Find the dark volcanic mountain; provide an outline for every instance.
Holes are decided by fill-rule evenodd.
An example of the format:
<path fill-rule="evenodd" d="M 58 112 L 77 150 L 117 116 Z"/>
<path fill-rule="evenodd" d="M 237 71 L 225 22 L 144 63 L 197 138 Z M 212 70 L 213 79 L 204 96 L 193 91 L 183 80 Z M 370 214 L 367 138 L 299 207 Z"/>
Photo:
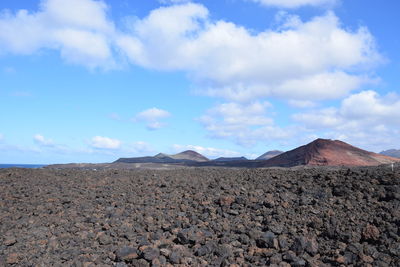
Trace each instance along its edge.
<path fill-rule="evenodd" d="M 177 154 L 171 155 L 160 153 L 154 156 L 139 157 L 127 158 L 121 158 L 114 162 L 115 163 L 180 163 L 201 162 L 205 162 L 210 160 L 199 153 L 196 152 L 191 150 L 188 150 Z"/>
<path fill-rule="evenodd" d="M 187 150 L 185 151 L 174 155 L 170 155 L 171 158 L 178 160 L 188 160 L 198 162 L 202 162 L 209 161 L 209 159 L 197 152 L 191 150 Z"/>
<path fill-rule="evenodd" d="M 279 155 L 266 161 L 263 165 L 265 167 L 279 166 L 280 167 L 289 167 L 301 165 L 322 166 L 370 166 L 393 163 L 393 162 L 400 161 L 399 159 L 363 150 L 338 140 L 318 139 L 310 143 Z"/>
<path fill-rule="evenodd" d="M 269 151 L 263 154 L 257 158 L 255 159 L 258 160 L 267 160 L 283 153 L 284 153 L 284 151 L 276 150 L 271 150 L 273 151 Z"/>
<path fill-rule="evenodd" d="M 248 161 L 248 159 L 247 158 L 242 156 L 243 157 L 220 157 L 213 160 L 211 161 L 223 162 L 240 161 Z"/>
<path fill-rule="evenodd" d="M 388 156 L 398 158 L 400 158 L 400 148 L 399 150 L 393 149 L 388 149 L 390 150 L 386 150 L 379 153 L 386 156 Z"/>

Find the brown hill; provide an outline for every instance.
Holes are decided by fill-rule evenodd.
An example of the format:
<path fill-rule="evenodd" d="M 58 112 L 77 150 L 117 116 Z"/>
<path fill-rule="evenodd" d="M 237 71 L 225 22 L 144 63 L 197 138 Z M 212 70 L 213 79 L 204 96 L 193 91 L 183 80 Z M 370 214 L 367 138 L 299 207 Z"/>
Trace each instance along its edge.
<path fill-rule="evenodd" d="M 400 158 L 400 149 L 396 150 L 397 149 L 391 149 L 387 150 L 380 152 L 380 154 L 392 157 L 399 158 Z"/>
<path fill-rule="evenodd" d="M 338 140 L 320 139 L 316 139 L 316 140 L 308 144 L 286 152 L 279 155 L 266 161 L 263 166 L 268 167 L 272 166 L 289 167 L 302 165 L 321 166 L 372 166 L 384 164 L 389 164 L 395 162 L 400 162 L 400 159 L 382 155 L 375 153 L 366 151 Z"/>
<path fill-rule="evenodd" d="M 187 163 L 206 162 L 210 160 L 197 152 L 191 150 L 187 150 L 177 154 L 171 155 L 160 153 L 154 156 L 139 157 L 127 158 L 120 158 L 113 163 L 150 163 L 171 164 L 182 164 Z"/>
<path fill-rule="evenodd" d="M 180 153 L 173 155 L 169 155 L 169 157 L 170 157 L 177 160 L 187 160 L 199 162 L 204 162 L 209 161 L 209 159 L 199 153 L 192 150 L 187 150 Z"/>
<path fill-rule="evenodd" d="M 284 151 L 276 150 L 271 150 L 273 151 L 269 151 L 263 154 L 257 158 L 255 159 L 258 160 L 267 160 L 272 158 L 283 153 L 284 153 Z"/>

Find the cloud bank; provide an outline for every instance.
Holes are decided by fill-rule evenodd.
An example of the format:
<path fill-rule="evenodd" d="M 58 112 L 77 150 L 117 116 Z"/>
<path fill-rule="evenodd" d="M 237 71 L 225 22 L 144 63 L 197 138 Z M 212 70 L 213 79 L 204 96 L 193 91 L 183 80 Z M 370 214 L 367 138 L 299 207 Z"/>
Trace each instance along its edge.
<path fill-rule="evenodd" d="M 268 108 L 273 107 L 267 102 L 255 102 L 248 104 L 244 104 L 232 102 L 220 104 L 208 110 L 205 115 L 198 119 L 209 133 L 211 137 L 229 139 L 240 145 L 247 146 L 251 146 L 260 141 L 271 140 L 282 140 L 290 138 L 293 135 L 291 129 L 282 128 L 276 125 L 268 112 Z"/>
<path fill-rule="evenodd" d="M 377 149 L 382 149 L 382 145 L 392 146 L 398 142 L 400 119 L 400 96 L 394 93 L 388 94 L 383 96 L 372 90 L 368 90 L 354 94 L 342 100 L 339 107 L 332 107 L 324 108 L 307 112 L 294 114 L 293 119 L 305 126 L 310 130 L 351 142 L 352 143 Z"/>
<path fill-rule="evenodd" d="M 303 22 L 299 17 L 285 15 L 281 22 L 279 29 L 267 29 L 257 33 L 228 21 L 211 19 L 207 8 L 200 4 L 190 3 L 161 7 L 150 12 L 148 16 L 130 23 L 128 32 L 117 29 L 113 21 L 107 16 L 108 8 L 104 2 L 88 0 L 71 0 L 67 6 L 63 0 L 42 0 L 39 12 L 31 13 L 25 10 L 21 10 L 14 14 L 3 10 L 0 20 L 0 46 L 2 53 L 31 54 L 44 49 L 58 50 L 62 58 L 70 63 L 81 64 L 90 68 L 114 68 L 122 64 L 124 57 L 133 64 L 146 68 L 164 71 L 185 71 L 200 88 L 207 88 L 206 94 L 222 97 L 235 101 L 249 101 L 262 97 L 276 97 L 299 100 L 316 100 L 335 99 L 345 96 L 370 80 L 368 74 L 355 71 L 361 66 L 373 65 L 380 61 L 380 56 L 376 49 L 373 36 L 364 26 L 354 30 L 344 28 L 334 13 L 330 12 Z M 74 6 L 81 7 L 70 10 Z"/>
<path fill-rule="evenodd" d="M 42 0 L 37 13 L 23 10 L 13 13 L 3 10 L 0 16 L 0 54 L 17 54 L 28 55 L 49 50 L 58 51 L 65 62 L 82 65 L 90 69 L 113 69 L 123 67 L 126 63 L 157 71 L 184 71 L 202 94 L 224 99 L 222 103 L 210 108 L 199 120 L 211 136 L 229 139 L 243 145 L 250 145 L 260 140 L 282 140 L 302 131 L 306 133 L 324 128 L 327 135 L 349 138 L 349 129 L 371 137 L 373 128 L 388 135 L 398 133 L 398 127 L 393 125 L 393 121 L 397 123 L 398 102 L 386 100 L 390 96 L 381 96 L 373 91 L 360 91 L 363 85 L 373 83 L 376 79 L 371 72 L 383 59 L 376 47 L 374 38 L 367 28 L 362 26 L 352 29 L 344 26 L 332 10 L 303 22 L 301 17 L 280 13 L 277 27 L 256 32 L 229 21 L 212 19 L 205 5 L 182 1 L 155 9 L 143 18 L 137 18 L 123 29 L 119 29 L 108 15 L 109 9 L 105 2 L 89 0 L 70 0 L 67 5 L 64 0 Z M 342 106 L 316 109 L 312 112 L 302 111 L 291 116 L 295 124 L 284 127 L 275 123 L 272 109 L 266 99 L 277 99 L 293 107 L 309 109 L 317 107 L 325 101 L 340 101 Z M 304 6 L 331 6 L 337 2 L 333 0 L 252 0 L 264 5 L 285 8 L 296 8 Z M 137 114 L 136 120 L 144 122 L 149 130 L 159 129 L 165 125 L 161 121 L 171 115 L 166 111 L 153 108 Z M 118 148 L 121 141 L 98 136 L 92 139 L 93 148 Z"/>
<path fill-rule="evenodd" d="M 167 71 L 180 70 L 188 72 L 191 78 L 210 95 L 226 98 L 235 101 L 249 101 L 262 97 L 277 97 L 285 99 L 314 100 L 336 99 L 345 96 L 370 80 L 365 73 L 357 73 L 357 68 L 375 64 L 381 60 L 375 47 L 374 38 L 364 26 L 352 32 L 341 27 L 339 19 L 331 12 L 304 22 L 297 17 L 288 16 L 279 30 L 267 29 L 263 32 L 253 33 L 248 29 L 227 21 L 214 21 L 209 18 L 208 11 L 203 5 L 189 3 L 189 4 L 164 7 L 154 10 L 146 17 L 132 24 L 132 34 L 124 36 L 117 43 L 133 63 L 148 68 Z"/>

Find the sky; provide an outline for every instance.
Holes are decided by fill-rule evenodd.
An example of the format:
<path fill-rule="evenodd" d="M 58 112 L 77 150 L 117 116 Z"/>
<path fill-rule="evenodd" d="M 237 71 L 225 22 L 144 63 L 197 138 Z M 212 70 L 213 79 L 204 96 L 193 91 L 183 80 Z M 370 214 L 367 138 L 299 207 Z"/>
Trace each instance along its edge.
<path fill-rule="evenodd" d="M 210 158 L 244 156 L 252 159 L 270 150 L 290 150 L 318 138 L 338 139 L 367 150 L 377 152 L 400 147 L 400 33 L 400 2 L 396 0 L 216 0 L 196 1 L 174 0 L 1 0 L 0 5 L 0 163 L 37 164 L 80 162 L 110 162 L 122 157 L 153 155 L 161 152 L 171 154 L 192 149 Z"/>

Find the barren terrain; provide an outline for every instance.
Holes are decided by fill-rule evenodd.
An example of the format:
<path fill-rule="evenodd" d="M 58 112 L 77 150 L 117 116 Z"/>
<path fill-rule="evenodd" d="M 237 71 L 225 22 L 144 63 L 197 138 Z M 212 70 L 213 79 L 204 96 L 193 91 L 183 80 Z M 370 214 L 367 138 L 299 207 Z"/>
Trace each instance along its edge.
<path fill-rule="evenodd" d="M 220 168 L 185 168 L 168 170 L 130 169 L 79 170 L 73 169 L 0 169 L 0 266 L 207 266 L 400 266 L 400 172 L 397 165 L 394 172 L 386 166 L 363 168 L 228 169 Z"/>

